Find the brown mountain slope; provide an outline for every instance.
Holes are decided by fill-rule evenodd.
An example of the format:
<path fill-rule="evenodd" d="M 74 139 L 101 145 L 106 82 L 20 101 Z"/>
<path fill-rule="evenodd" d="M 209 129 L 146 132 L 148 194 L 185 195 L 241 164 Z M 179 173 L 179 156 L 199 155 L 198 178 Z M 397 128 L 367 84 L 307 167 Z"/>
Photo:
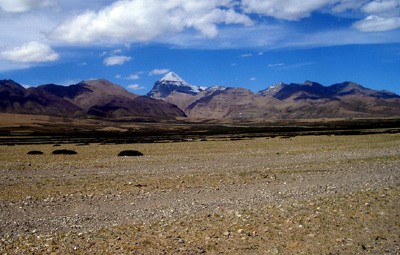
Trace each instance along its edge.
<path fill-rule="evenodd" d="M 185 116 L 184 112 L 174 105 L 168 103 L 163 101 L 140 96 L 129 92 L 120 86 L 105 80 L 98 80 L 84 81 L 75 85 L 63 86 L 53 84 L 43 85 L 38 87 L 26 89 L 20 85 L 12 81 L 5 80 L 0 82 L 0 95 L 1 99 L 0 112 L 52 115 L 53 116 L 82 116 L 105 117 L 109 118 L 132 117 L 148 118 L 156 120 L 168 119 Z"/>
<path fill-rule="evenodd" d="M 351 82 L 340 83 L 329 86 L 324 86 L 315 82 L 307 81 L 302 84 L 279 84 L 257 93 L 241 88 L 226 88 L 222 87 L 206 88 L 196 91 L 192 90 L 187 93 L 187 87 L 200 88 L 186 83 L 182 86 L 177 85 L 175 79 L 170 82 L 166 79 L 172 75 L 167 75 L 156 83 L 149 95 L 156 95 L 167 102 L 178 105 L 192 119 L 214 119 L 218 120 L 229 119 L 248 121 L 253 120 L 282 119 L 313 118 L 336 118 L 400 116 L 400 96 L 386 91 L 376 91 Z"/>
<path fill-rule="evenodd" d="M 34 88 L 25 89 L 25 88 L 11 80 L 0 81 L 0 111 L 10 113 L 37 114 L 59 116 L 75 116 L 80 115 L 82 109 L 66 100 L 46 91 L 38 90 Z"/>
<path fill-rule="evenodd" d="M 280 100 L 279 108 L 284 118 L 302 118 L 341 117 L 373 117 L 396 116 L 400 115 L 400 96 L 390 92 L 384 91 L 377 91 L 366 88 L 358 84 L 351 82 L 338 83 L 327 87 L 314 82 L 307 81 L 303 84 L 282 84 L 257 93 L 267 98 L 273 97 Z"/>
<path fill-rule="evenodd" d="M 219 90 L 207 96 L 201 98 L 191 104 L 186 110 L 187 114 L 192 118 L 207 119 L 233 119 L 247 121 L 263 118 L 273 118 L 278 117 L 278 112 L 275 107 L 277 100 L 273 98 L 266 99 L 259 96 L 246 89 L 240 88 L 228 88 L 224 90 Z"/>
<path fill-rule="evenodd" d="M 84 88 L 88 90 L 83 93 L 78 95 L 70 100 L 81 107 L 86 110 L 89 115 L 117 118 L 124 117 L 151 117 L 159 119 L 179 117 L 183 117 L 185 116 L 184 112 L 174 105 L 163 101 L 137 95 L 129 92 L 118 85 L 109 82 L 105 80 L 93 80 L 80 83 L 80 85 Z"/>
<path fill-rule="evenodd" d="M 400 116 L 400 96 L 390 92 L 372 90 L 351 82 L 340 83 L 329 86 L 324 86 L 318 83 L 307 81 L 302 84 L 287 84 L 281 83 L 259 92 L 255 93 L 243 88 L 214 87 L 208 88 L 190 85 L 175 74 L 169 73 L 162 80 L 158 81 L 149 95 L 154 95 L 163 100 L 137 95 L 129 92 L 120 86 L 105 80 L 91 80 L 68 86 L 50 84 L 28 89 L 10 80 L 0 80 L 0 112 L 49 115 L 50 116 L 78 116 L 85 117 L 126 118 L 154 120 L 172 119 L 188 116 L 192 119 L 213 120 L 262 121 L 271 119 L 328 118 L 351 118 L 360 117 L 364 118 Z"/>

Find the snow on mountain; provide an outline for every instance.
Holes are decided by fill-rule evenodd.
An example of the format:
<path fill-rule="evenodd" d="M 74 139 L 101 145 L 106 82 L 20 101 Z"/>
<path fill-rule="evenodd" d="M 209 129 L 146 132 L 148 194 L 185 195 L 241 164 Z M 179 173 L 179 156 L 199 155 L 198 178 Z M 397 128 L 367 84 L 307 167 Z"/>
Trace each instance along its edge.
<path fill-rule="evenodd" d="M 285 85 L 283 82 L 277 83 L 279 84 L 269 86 L 267 89 L 257 92 L 258 95 L 265 96 L 272 96 L 274 95 L 282 89 Z"/>
<path fill-rule="evenodd" d="M 202 91 L 204 91 L 203 87 L 192 85 L 187 82 L 174 72 L 169 72 L 162 78 L 155 83 L 153 88 L 148 94 L 148 96 L 153 98 L 160 99 L 164 99 L 170 95 L 174 92 L 184 93 L 187 94 L 196 95 Z"/>
<path fill-rule="evenodd" d="M 179 86 L 186 87 L 190 87 L 190 91 L 194 93 L 198 93 L 202 91 L 203 89 L 202 87 L 198 86 L 192 85 L 188 83 L 178 75 L 177 74 L 173 72 L 168 72 L 161 80 L 160 78 L 160 82 L 168 84 L 173 84 Z"/>
<path fill-rule="evenodd" d="M 160 82 L 175 83 L 177 85 L 186 86 L 190 86 L 187 82 L 178 75 L 177 74 L 173 72 L 168 72 L 164 77 L 159 80 Z"/>

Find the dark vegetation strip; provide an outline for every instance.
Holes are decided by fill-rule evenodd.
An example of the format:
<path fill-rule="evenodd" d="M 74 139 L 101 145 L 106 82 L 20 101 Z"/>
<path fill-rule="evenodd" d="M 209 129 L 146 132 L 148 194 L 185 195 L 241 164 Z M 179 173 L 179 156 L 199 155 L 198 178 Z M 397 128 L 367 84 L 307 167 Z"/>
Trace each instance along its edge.
<path fill-rule="evenodd" d="M 17 130 L 0 130 L 0 145 L 29 144 L 63 144 L 72 143 L 85 144 L 92 143 L 115 144 L 138 143 L 177 142 L 196 140 L 231 139 L 244 139 L 260 137 L 281 137 L 285 138 L 302 135 L 354 135 L 388 133 L 400 133 L 400 119 L 360 119 L 354 120 L 343 120 L 297 121 L 279 121 L 271 123 L 236 124 L 207 124 L 203 123 L 199 124 L 181 124 L 151 123 L 143 125 L 139 128 L 134 130 L 132 129 L 125 132 L 115 131 L 99 131 L 89 127 L 85 129 L 72 126 L 70 127 L 58 126 L 39 128 L 30 132 L 24 132 L 22 127 Z M 33 130 L 30 126 L 27 130 Z"/>

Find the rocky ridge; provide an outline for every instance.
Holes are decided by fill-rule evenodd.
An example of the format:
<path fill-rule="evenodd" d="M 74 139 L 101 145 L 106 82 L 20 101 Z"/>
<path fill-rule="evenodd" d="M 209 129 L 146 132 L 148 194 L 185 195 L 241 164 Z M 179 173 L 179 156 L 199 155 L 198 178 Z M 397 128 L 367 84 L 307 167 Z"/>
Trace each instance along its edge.
<path fill-rule="evenodd" d="M 366 88 L 353 82 L 346 82 L 325 86 L 315 82 L 307 81 L 302 84 L 293 83 L 289 84 L 281 83 L 255 93 L 243 88 L 223 87 L 213 87 L 194 90 L 187 90 L 191 87 L 200 88 L 199 86 L 188 85 L 188 83 L 178 84 L 172 78 L 175 74 L 169 73 L 155 84 L 152 90 L 148 93 L 148 97 L 155 97 L 176 105 L 184 111 L 188 117 L 199 119 L 225 119 L 247 121 L 274 119 L 328 118 L 371 117 L 400 116 L 400 96 L 388 91 L 378 91 Z"/>

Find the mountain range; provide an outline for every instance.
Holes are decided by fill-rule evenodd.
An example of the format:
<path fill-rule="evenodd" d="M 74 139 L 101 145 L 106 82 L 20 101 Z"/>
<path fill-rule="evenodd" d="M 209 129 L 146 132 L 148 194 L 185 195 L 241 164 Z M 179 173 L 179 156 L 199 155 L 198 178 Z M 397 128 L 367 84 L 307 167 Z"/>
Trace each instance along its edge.
<path fill-rule="evenodd" d="M 149 97 L 137 95 L 129 92 L 120 86 L 105 80 L 97 80 L 83 81 L 79 83 L 68 86 L 64 86 L 52 84 L 43 85 L 36 87 L 25 88 L 19 84 L 11 80 L 4 80 L 0 81 L 0 112 L 30 114 L 37 114 L 54 116 L 77 117 L 101 117 L 117 119 L 126 118 L 148 118 L 156 120 L 163 119 L 174 119 L 180 117 L 186 117 L 185 113 L 176 106 L 161 100 L 153 99 Z"/>
<path fill-rule="evenodd" d="M 293 83 L 289 84 L 281 83 L 255 93 L 243 88 L 225 87 L 218 86 L 212 87 L 203 87 L 190 85 L 176 74 L 170 72 L 162 79 L 156 82 L 153 88 L 147 95 L 176 105 L 185 112 L 187 116 L 197 119 L 224 119 L 250 121 L 255 120 L 280 119 L 323 118 L 356 118 L 394 116 L 400 116 L 400 95 L 387 91 L 378 91 L 366 88 L 353 82 L 346 82 L 325 86 L 315 82 L 307 81 L 302 84 Z"/>
<path fill-rule="evenodd" d="M 120 86 L 105 80 L 90 80 L 67 86 L 48 84 L 35 87 L 26 88 L 12 80 L 0 80 L 0 112 L 72 117 L 98 117 L 116 119 L 133 118 L 153 120 L 175 119 L 180 118 L 214 120 L 259 121 L 273 119 L 352 118 L 364 118 L 400 116 L 400 95 L 387 91 L 378 91 L 366 88 L 353 82 L 346 82 L 325 86 L 315 82 L 307 81 L 301 84 L 294 83 L 288 84 L 280 83 L 256 93 L 244 88 L 215 86 L 211 87 L 203 87 L 190 84 L 175 73 L 171 72 L 156 82 L 147 96 L 142 96 L 131 93 Z"/>

